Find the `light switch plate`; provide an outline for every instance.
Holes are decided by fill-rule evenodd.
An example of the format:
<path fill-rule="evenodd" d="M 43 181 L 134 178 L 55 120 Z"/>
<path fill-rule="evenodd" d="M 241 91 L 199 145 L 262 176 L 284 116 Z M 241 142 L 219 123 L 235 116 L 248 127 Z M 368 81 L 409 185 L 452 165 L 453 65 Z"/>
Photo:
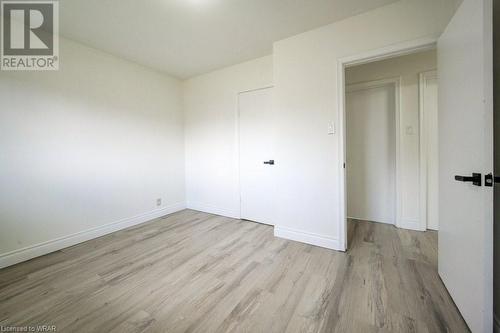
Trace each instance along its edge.
<path fill-rule="evenodd" d="M 335 124 L 334 122 L 330 122 L 328 125 L 328 134 L 330 135 L 335 134 Z"/>

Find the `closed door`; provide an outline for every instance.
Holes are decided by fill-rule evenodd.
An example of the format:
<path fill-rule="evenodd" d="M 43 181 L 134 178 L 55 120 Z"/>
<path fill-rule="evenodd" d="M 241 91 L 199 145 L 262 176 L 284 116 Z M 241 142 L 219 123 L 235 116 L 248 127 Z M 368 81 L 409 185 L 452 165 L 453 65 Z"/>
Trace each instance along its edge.
<path fill-rule="evenodd" d="M 241 218 L 257 222 L 273 225 L 274 195 L 274 178 L 273 174 L 275 170 L 273 135 L 272 96 L 272 88 L 266 88 L 239 94 L 239 132 L 240 154 L 240 184 L 241 206 Z"/>
<path fill-rule="evenodd" d="M 493 168 L 492 45 L 492 2 L 484 0 L 464 0 L 438 41 L 439 115 L 439 225 L 438 251 L 439 255 L 439 274 L 472 332 L 492 332 L 493 293 L 493 188 L 489 187 L 484 176 L 492 172 Z"/>
<path fill-rule="evenodd" d="M 346 95 L 347 137 L 347 209 L 349 218 L 386 223 L 395 224 L 396 212 L 396 117 L 395 87 L 393 83 L 371 87 L 348 86 Z"/>

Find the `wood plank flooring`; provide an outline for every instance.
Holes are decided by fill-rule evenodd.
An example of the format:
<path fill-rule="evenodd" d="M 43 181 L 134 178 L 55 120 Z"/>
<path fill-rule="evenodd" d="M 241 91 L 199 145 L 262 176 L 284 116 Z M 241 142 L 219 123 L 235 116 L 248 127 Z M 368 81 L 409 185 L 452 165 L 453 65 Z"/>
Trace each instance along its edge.
<path fill-rule="evenodd" d="M 0 326 L 57 325 L 57 332 L 389 332 L 469 332 L 437 274 L 437 234 L 433 232 L 422 233 L 396 229 L 392 226 L 365 222 L 350 223 L 350 251 L 343 253 L 273 237 L 273 227 L 192 211 L 186 210 L 169 216 L 62 250 L 0 271 Z"/>

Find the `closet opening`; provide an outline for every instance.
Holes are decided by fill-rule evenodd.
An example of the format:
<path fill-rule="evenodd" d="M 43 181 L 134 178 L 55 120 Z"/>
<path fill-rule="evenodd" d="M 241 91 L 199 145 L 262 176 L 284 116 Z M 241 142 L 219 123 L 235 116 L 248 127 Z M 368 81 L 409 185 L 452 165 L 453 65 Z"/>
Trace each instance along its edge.
<path fill-rule="evenodd" d="M 376 236 L 370 234 L 369 230 L 378 233 L 385 229 L 380 227 L 374 228 L 374 223 L 415 231 L 438 230 L 438 110 L 437 97 L 438 91 L 436 50 L 432 48 L 413 53 L 345 67 L 344 113 L 345 162 L 345 212 L 347 227 L 347 243 L 356 241 L 356 229 L 365 229 L 361 233 L 365 239 Z M 430 243 L 437 242 L 437 233 L 428 233 Z"/>

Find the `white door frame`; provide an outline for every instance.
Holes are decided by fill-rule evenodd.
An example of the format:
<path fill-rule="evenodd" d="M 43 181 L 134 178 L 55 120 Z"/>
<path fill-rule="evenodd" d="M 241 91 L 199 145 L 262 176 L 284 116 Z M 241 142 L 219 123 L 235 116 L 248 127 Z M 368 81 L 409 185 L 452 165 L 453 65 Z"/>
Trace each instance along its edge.
<path fill-rule="evenodd" d="M 346 190 L 346 173 L 344 168 L 344 164 L 346 159 L 346 135 L 345 82 L 345 69 L 348 67 L 410 54 L 435 48 L 437 44 L 437 38 L 432 37 L 430 38 L 424 38 L 402 43 L 343 58 L 337 59 L 337 71 L 338 75 L 337 89 L 339 125 L 339 157 L 339 176 L 340 182 L 339 205 L 339 228 L 338 232 L 339 236 L 339 249 L 347 250 L 347 213 Z"/>
<path fill-rule="evenodd" d="M 382 79 L 346 85 L 345 90 L 346 93 L 381 87 L 389 85 L 394 86 L 395 92 L 395 140 L 396 138 L 395 147 L 396 168 L 395 181 L 395 200 L 394 225 L 400 227 L 401 215 L 401 202 L 400 179 L 400 148 L 401 128 L 400 124 L 401 114 L 401 77 L 394 77 L 392 78 Z M 346 218 L 354 218 L 348 216 Z M 347 145 L 347 138 L 345 144 Z"/>
<path fill-rule="evenodd" d="M 428 178 L 427 166 L 428 162 L 428 153 L 427 146 L 428 129 L 425 125 L 426 114 L 424 106 L 424 95 L 426 78 L 437 78 L 437 70 L 435 69 L 419 73 L 419 140 L 420 174 L 419 176 L 420 180 L 419 185 L 420 189 L 419 210 L 420 214 L 419 223 L 422 230 L 427 230 L 427 220 L 428 214 L 427 210 L 428 194 L 427 192 Z"/>
<path fill-rule="evenodd" d="M 239 101 L 240 95 L 246 93 L 274 88 L 274 85 L 269 85 L 265 85 L 260 87 L 244 90 L 238 91 L 236 94 L 236 115 L 235 119 L 236 123 L 235 125 L 237 142 L 237 155 L 238 177 L 238 186 L 239 214 L 237 218 L 242 219 L 241 210 L 241 161 L 240 156 L 241 158 L 240 135 L 240 105 Z"/>

